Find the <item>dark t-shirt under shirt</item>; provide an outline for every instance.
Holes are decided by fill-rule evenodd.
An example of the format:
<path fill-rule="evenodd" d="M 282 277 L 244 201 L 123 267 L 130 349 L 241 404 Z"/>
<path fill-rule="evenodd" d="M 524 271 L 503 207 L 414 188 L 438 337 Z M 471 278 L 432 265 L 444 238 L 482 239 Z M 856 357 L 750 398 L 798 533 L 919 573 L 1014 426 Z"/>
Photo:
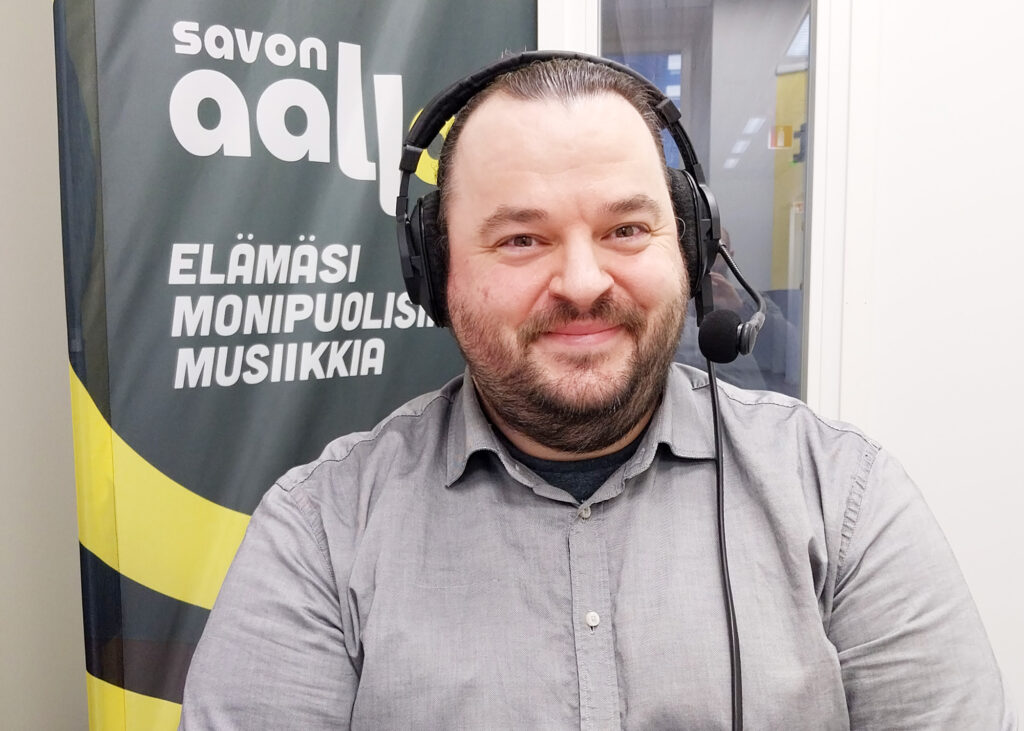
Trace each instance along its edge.
<path fill-rule="evenodd" d="M 556 461 L 543 459 L 531 456 L 521 451 L 505 437 L 500 430 L 495 428 L 495 432 L 507 449 L 512 457 L 533 471 L 550 484 L 567 492 L 580 503 L 590 498 L 612 473 L 633 456 L 643 436 L 643 432 L 629 444 L 614 453 L 594 458 L 565 461 Z"/>

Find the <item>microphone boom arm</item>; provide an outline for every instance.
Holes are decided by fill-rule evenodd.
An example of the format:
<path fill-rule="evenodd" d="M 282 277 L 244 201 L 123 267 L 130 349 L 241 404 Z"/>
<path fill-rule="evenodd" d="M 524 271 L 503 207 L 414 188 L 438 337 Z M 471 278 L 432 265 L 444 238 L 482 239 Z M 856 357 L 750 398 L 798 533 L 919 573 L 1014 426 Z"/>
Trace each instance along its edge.
<path fill-rule="evenodd" d="M 757 305 L 757 310 L 747 321 L 740 324 L 737 331 L 738 345 L 739 354 L 747 355 L 752 352 L 758 335 L 765 322 L 766 314 L 766 304 L 763 296 L 748 283 L 731 256 L 719 242 L 718 252 L 745 291 L 750 295 Z"/>

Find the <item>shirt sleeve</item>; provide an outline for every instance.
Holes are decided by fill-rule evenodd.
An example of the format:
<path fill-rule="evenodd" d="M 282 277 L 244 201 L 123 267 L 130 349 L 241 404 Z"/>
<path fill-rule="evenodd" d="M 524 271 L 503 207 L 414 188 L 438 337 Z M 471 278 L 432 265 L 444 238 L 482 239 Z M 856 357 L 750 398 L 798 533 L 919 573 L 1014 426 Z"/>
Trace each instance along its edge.
<path fill-rule="evenodd" d="M 269 491 L 254 514 L 238 552 L 221 589 L 191 663 L 185 687 L 180 729 L 348 729 L 359 676 L 345 646 L 337 590 L 322 532 L 315 530 L 290 493 L 276 486 Z"/>
<path fill-rule="evenodd" d="M 881 450 L 869 470 L 855 485 L 846 507 L 831 620 L 826 629 L 838 652 L 852 729 L 1015 729 L 1017 725 L 1001 676 L 978 613 L 952 552 L 920 493 L 897 462 Z"/>

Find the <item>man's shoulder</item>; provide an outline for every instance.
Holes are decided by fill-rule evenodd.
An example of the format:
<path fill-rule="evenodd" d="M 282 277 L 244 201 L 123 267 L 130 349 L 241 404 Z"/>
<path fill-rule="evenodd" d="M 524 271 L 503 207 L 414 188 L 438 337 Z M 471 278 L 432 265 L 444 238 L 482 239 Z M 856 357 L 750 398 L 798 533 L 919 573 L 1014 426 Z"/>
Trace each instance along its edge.
<path fill-rule="evenodd" d="M 277 480 L 275 486 L 290 492 L 302 486 L 316 489 L 336 482 L 341 477 L 356 478 L 357 474 L 378 469 L 397 467 L 402 461 L 420 462 L 426 459 L 441 458 L 452 408 L 462 387 L 463 377 L 459 375 L 441 388 L 416 397 L 397 408 L 369 430 L 349 433 L 338 437 L 327 444 L 319 457 L 311 462 L 294 467 Z"/>
<path fill-rule="evenodd" d="M 718 379 L 719 401 L 725 426 L 741 439 L 758 436 L 777 441 L 784 437 L 791 440 L 816 441 L 821 439 L 875 452 L 881 449 L 880 445 L 853 424 L 821 415 L 801 400 L 775 391 L 743 389 Z M 705 414 L 710 424 L 711 404 L 709 377 L 704 371 L 681 364 L 674 364 L 681 381 L 689 387 L 699 411 Z"/>

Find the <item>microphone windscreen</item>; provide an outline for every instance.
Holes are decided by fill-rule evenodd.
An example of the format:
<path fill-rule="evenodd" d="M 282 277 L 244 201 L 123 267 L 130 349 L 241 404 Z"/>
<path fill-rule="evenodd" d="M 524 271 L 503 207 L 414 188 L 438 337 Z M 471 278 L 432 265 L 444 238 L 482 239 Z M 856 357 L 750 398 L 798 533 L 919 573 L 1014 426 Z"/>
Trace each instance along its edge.
<path fill-rule="evenodd" d="M 739 341 L 738 332 L 741 322 L 739 315 L 734 311 L 726 309 L 712 311 L 706 315 L 699 329 L 698 340 L 700 351 L 708 360 L 718 363 L 728 363 L 734 361 L 739 352 Z"/>

